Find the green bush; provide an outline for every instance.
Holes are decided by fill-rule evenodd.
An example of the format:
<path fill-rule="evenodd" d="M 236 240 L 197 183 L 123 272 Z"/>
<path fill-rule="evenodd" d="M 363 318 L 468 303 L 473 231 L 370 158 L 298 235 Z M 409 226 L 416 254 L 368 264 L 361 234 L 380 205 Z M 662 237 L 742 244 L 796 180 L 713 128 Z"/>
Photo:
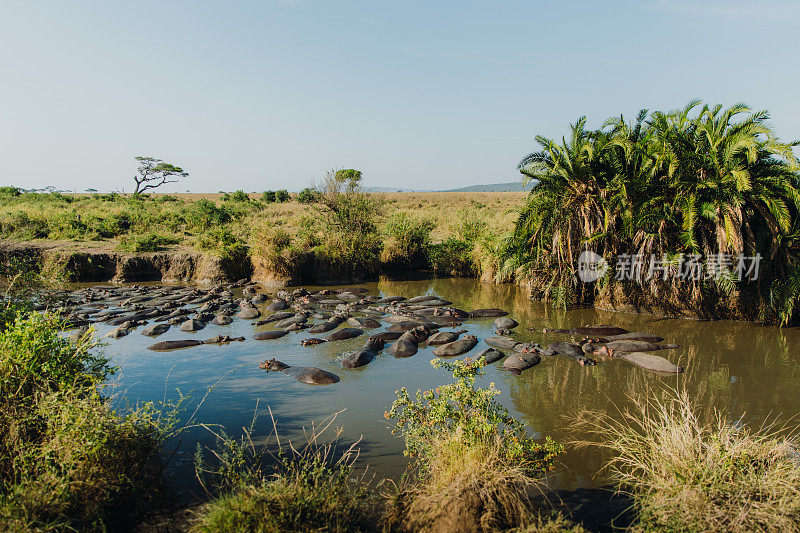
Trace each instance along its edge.
<path fill-rule="evenodd" d="M 179 243 L 180 239 L 173 237 L 161 235 L 153 233 L 147 233 L 140 235 L 128 235 L 123 237 L 118 244 L 117 248 L 122 251 L 133 252 L 151 252 L 160 250 L 165 246 Z"/>
<path fill-rule="evenodd" d="M 386 417 L 396 422 L 391 433 L 403 436 L 406 443 L 405 455 L 424 459 L 435 455 L 438 451 L 430 446 L 439 439 L 453 436 L 466 445 L 492 444 L 498 439 L 503 453 L 508 461 L 527 464 L 531 475 L 542 475 L 552 467 L 555 457 L 562 453 L 563 448 L 548 437 L 542 444 L 526 436 L 524 424 L 511 416 L 507 409 L 494 398 L 501 393 L 492 382 L 487 389 L 476 387 L 477 378 L 484 376 L 483 361 L 459 360 L 448 362 L 438 358 L 431 361 L 432 366 L 450 371 L 456 382 L 425 391 L 418 390 L 413 400 L 405 387 L 397 391 L 397 397 Z"/>
<path fill-rule="evenodd" d="M 231 219 L 230 212 L 226 209 L 219 207 L 213 202 L 206 199 L 201 199 L 193 204 L 187 214 L 187 220 L 191 226 L 195 226 L 202 231 L 228 223 Z"/>
<path fill-rule="evenodd" d="M 382 263 L 402 263 L 409 264 L 415 259 L 425 254 L 428 248 L 430 232 L 436 227 L 432 222 L 413 218 L 404 212 L 394 214 L 387 219 L 384 230 L 385 240 L 381 259 Z"/>
<path fill-rule="evenodd" d="M 313 203 L 319 200 L 319 193 L 316 189 L 312 188 L 303 188 L 297 196 L 298 203 L 307 204 Z"/>
<path fill-rule="evenodd" d="M 2 186 L 0 189 L 0 195 L 3 195 L 15 197 L 20 195 L 22 193 L 18 187 L 10 186 Z"/>
<path fill-rule="evenodd" d="M 282 203 L 290 200 L 290 196 L 287 190 L 284 189 L 276 191 L 276 201 L 280 203 Z"/>
<path fill-rule="evenodd" d="M 262 202 L 267 203 L 272 203 L 276 202 L 276 192 L 274 191 L 265 191 L 262 195 Z"/>
<path fill-rule="evenodd" d="M 149 403 L 125 414 L 115 413 L 99 391 L 102 383 L 112 371 L 104 357 L 96 355 L 88 336 L 74 343 L 59 335 L 59 320 L 54 316 L 35 313 L 28 316 L 19 313 L 0 335 L 0 529 L 12 531 L 74 530 L 101 531 L 131 526 L 164 497 L 163 463 L 159 455 L 165 438 L 174 426 L 175 419 L 171 415 L 164 418 Z"/>
<path fill-rule="evenodd" d="M 234 202 L 250 202 L 250 198 L 248 194 L 241 190 L 238 190 L 233 193 L 225 198 L 223 200 Z"/>

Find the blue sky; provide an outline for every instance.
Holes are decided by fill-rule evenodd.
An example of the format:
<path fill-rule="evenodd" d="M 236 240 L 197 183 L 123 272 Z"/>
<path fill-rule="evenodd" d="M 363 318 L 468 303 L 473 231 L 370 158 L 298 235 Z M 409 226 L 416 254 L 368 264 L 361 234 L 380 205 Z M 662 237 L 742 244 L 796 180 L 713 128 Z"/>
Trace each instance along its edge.
<path fill-rule="evenodd" d="M 321 177 L 327 168 L 361 168 L 366 185 L 432 189 L 517 180 L 516 163 L 534 148 L 534 135 L 560 137 L 578 116 L 586 114 L 592 127 L 619 113 L 632 115 L 641 108 L 672 109 L 696 97 L 726 105 L 741 101 L 771 112 L 776 133 L 785 140 L 800 138 L 800 116 L 797 24 L 800 1 L 522 1 L 406 2 L 285 0 L 242 2 L 162 1 L 127 2 L 3 1 L 0 21 L 0 153 L 3 185 L 130 191 L 136 155 L 152 155 L 183 166 L 191 175 L 171 191 L 298 189 Z"/>

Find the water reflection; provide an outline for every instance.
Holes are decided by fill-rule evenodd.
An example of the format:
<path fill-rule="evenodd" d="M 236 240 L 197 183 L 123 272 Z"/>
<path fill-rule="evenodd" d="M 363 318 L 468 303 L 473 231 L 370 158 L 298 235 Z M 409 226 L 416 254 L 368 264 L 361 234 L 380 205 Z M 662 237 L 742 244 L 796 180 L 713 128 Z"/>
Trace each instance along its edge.
<path fill-rule="evenodd" d="M 582 309 L 569 311 L 557 310 L 529 300 L 524 290 L 515 286 L 486 284 L 466 279 L 408 280 L 361 284 L 374 293 L 408 296 L 433 293 L 463 309 L 502 307 L 521 323 L 514 338 L 544 344 L 571 337 L 542 333 L 542 328 L 561 328 L 589 324 L 614 324 L 633 331 L 650 331 L 684 347 L 662 354 L 687 370 L 680 376 L 657 376 L 620 359 L 584 368 L 566 357 L 545 358 L 540 365 L 517 376 L 499 371 L 498 364 L 489 367 L 486 382 L 495 381 L 502 392 L 500 400 L 526 422 L 532 434 L 549 435 L 562 442 L 582 439 L 572 426 L 574 418 L 587 408 L 611 412 L 628 407 L 632 395 L 655 395 L 667 387 L 685 387 L 702 406 L 721 409 L 736 419 L 743 414 L 757 423 L 780 412 L 785 419 L 800 414 L 800 371 L 796 362 L 800 331 L 735 322 L 701 322 Z M 369 365 L 350 371 L 340 365 L 343 354 L 362 345 L 367 336 L 309 347 L 298 344 L 309 333 L 295 331 L 278 340 L 252 341 L 255 330 L 268 330 L 271 326 L 253 327 L 249 321 L 236 319 L 228 326 L 211 325 L 191 336 L 174 328 L 157 339 L 208 338 L 218 334 L 247 337 L 246 341 L 225 346 L 207 345 L 162 354 L 145 349 L 155 341 L 136 332 L 108 344 L 106 350 L 122 370 L 114 386 L 131 402 L 169 400 L 188 393 L 195 403 L 186 409 L 187 416 L 197 408 L 196 420 L 224 426 L 234 435 L 250 424 L 257 401 L 264 413 L 268 404 L 277 418 L 279 432 L 286 438 L 298 437 L 300 428 L 345 408 L 336 421 L 344 428 L 343 439 L 355 440 L 363 436 L 361 460 L 369 464 L 378 477 L 399 475 L 405 466 L 402 441 L 391 436 L 383 416 L 399 387 L 430 388 L 447 381 L 447 375 L 431 368 L 432 348 L 423 349 L 412 358 L 396 359 L 383 352 Z M 596 475 L 605 457 L 596 449 L 569 447 L 555 476 L 558 489 L 604 486 L 606 480 Z M 279 372 L 266 374 L 257 363 L 272 356 L 290 365 L 315 366 L 340 375 L 340 384 L 317 387 L 302 384 Z M 209 444 L 214 440 L 204 429 L 194 429 L 183 436 L 174 470 L 176 482 L 190 487 L 194 472 L 188 459 L 198 443 Z M 492 335 L 492 318 L 467 322 L 465 329 L 481 338 Z M 273 425 L 266 415 L 255 425 L 256 435 L 267 436 Z M 104 335 L 111 327 L 99 324 L 98 335 Z M 196 403 L 214 386 L 199 409 Z M 471 353 L 477 353 L 486 346 L 481 342 Z"/>

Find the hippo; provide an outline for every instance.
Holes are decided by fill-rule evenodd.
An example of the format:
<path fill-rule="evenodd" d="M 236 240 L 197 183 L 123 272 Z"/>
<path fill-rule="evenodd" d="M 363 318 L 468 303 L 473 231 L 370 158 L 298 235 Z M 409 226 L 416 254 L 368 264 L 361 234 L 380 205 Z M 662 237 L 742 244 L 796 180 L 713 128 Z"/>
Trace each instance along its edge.
<path fill-rule="evenodd" d="M 505 354 L 495 348 L 489 347 L 480 352 L 477 357 L 476 360 L 484 359 L 484 364 L 488 365 L 493 363 L 505 357 Z"/>
<path fill-rule="evenodd" d="M 343 328 L 328 335 L 326 340 L 331 341 L 344 340 L 354 338 L 361 335 L 364 331 L 362 329 L 354 328 Z"/>
<path fill-rule="evenodd" d="M 489 337 L 483 340 L 487 345 L 504 350 L 513 350 L 516 345 L 521 344 L 513 338 L 498 336 L 493 337 Z"/>
<path fill-rule="evenodd" d="M 261 315 L 260 311 L 254 307 L 245 307 L 237 313 L 236 316 L 241 319 L 252 319 L 260 317 Z"/>
<path fill-rule="evenodd" d="M 270 330 L 272 331 L 267 331 L 256 334 L 253 338 L 256 340 L 272 340 L 280 338 L 288 334 L 289 332 L 285 330 Z"/>
<path fill-rule="evenodd" d="M 184 332 L 195 332 L 201 330 L 206 326 L 203 323 L 195 319 L 188 319 L 180 324 L 179 329 Z"/>
<path fill-rule="evenodd" d="M 544 348 L 537 343 L 533 342 L 527 343 L 520 343 L 514 346 L 514 351 L 518 353 L 535 353 L 544 356 L 553 356 L 557 355 L 557 352 L 549 348 Z"/>
<path fill-rule="evenodd" d="M 276 311 L 282 311 L 288 308 L 288 304 L 285 300 L 281 299 L 275 299 L 270 304 L 265 307 L 266 310 L 271 312 Z"/>
<path fill-rule="evenodd" d="M 277 322 L 273 326 L 279 329 L 283 329 L 296 324 L 307 323 L 307 317 L 303 314 L 296 314 L 291 317 Z"/>
<path fill-rule="evenodd" d="M 398 302 L 406 300 L 406 298 L 401 296 L 392 296 L 390 297 L 385 297 L 380 299 L 375 302 L 379 304 L 384 304 Z"/>
<path fill-rule="evenodd" d="M 325 339 L 315 338 L 307 338 L 303 340 L 299 343 L 303 346 L 311 346 L 327 342 Z"/>
<path fill-rule="evenodd" d="M 584 351 L 586 351 L 586 347 L 593 349 L 592 353 L 600 355 L 614 355 L 617 353 L 646 352 L 667 349 L 680 349 L 682 346 L 675 344 L 659 344 L 646 341 L 622 340 L 618 340 L 609 342 L 602 346 L 598 346 L 591 341 L 584 344 Z"/>
<path fill-rule="evenodd" d="M 470 318 L 498 317 L 502 317 L 508 315 L 508 312 L 501 309 L 495 308 L 489 308 L 485 309 L 475 309 L 469 313 Z"/>
<path fill-rule="evenodd" d="M 406 332 L 390 332 L 381 332 L 376 334 L 371 337 L 376 339 L 386 341 L 384 342 L 393 341 L 398 339 Z"/>
<path fill-rule="evenodd" d="M 581 347 L 577 345 L 565 342 L 557 342 L 549 345 L 548 348 L 560 354 L 574 358 L 580 365 L 596 365 L 595 361 L 586 357 L 585 356 Z"/>
<path fill-rule="evenodd" d="M 449 343 L 457 340 L 460 335 L 467 332 L 467 330 L 461 330 L 453 332 L 439 332 L 433 335 L 427 339 L 427 344 L 430 346 L 436 346 Z"/>
<path fill-rule="evenodd" d="M 184 339 L 180 340 L 162 341 L 148 347 L 149 350 L 158 351 L 165 351 L 196 346 L 203 345 L 202 341 L 194 339 Z"/>
<path fill-rule="evenodd" d="M 264 325 L 268 323 L 279 321 L 289 318 L 294 317 L 295 313 L 288 311 L 280 311 L 273 314 L 266 318 L 256 321 L 253 325 Z"/>
<path fill-rule="evenodd" d="M 621 355 L 620 358 L 628 361 L 644 369 L 658 372 L 675 374 L 684 372 L 683 368 L 674 364 L 663 357 L 642 352 L 633 352 Z"/>
<path fill-rule="evenodd" d="M 395 315 L 384 316 L 383 319 L 384 321 L 391 324 L 396 324 L 405 322 L 409 321 L 409 316 Z"/>
<path fill-rule="evenodd" d="M 461 355 L 471 350 L 477 345 L 478 341 L 477 337 L 473 335 L 466 335 L 460 339 L 440 346 L 433 351 L 434 355 L 439 356 L 456 356 Z"/>
<path fill-rule="evenodd" d="M 258 294 L 252 298 L 251 303 L 254 305 L 261 305 L 267 302 L 270 299 L 264 294 Z"/>
<path fill-rule="evenodd" d="M 512 333 L 512 331 L 506 328 L 499 328 L 494 331 L 494 335 L 499 336 L 510 336 Z"/>
<path fill-rule="evenodd" d="M 105 336 L 111 338 L 120 338 L 126 336 L 131 332 L 135 325 L 129 322 L 126 322 L 114 329 L 107 333 Z"/>
<path fill-rule="evenodd" d="M 493 326 L 498 329 L 509 330 L 518 327 L 519 323 L 513 319 L 509 317 L 499 317 L 493 321 Z"/>
<path fill-rule="evenodd" d="M 404 303 L 416 304 L 439 299 L 437 296 L 431 295 L 421 295 L 409 299 Z"/>
<path fill-rule="evenodd" d="M 348 324 L 357 327 L 365 329 L 372 329 L 377 328 L 381 326 L 380 322 L 372 318 L 356 317 L 351 317 L 347 319 Z"/>
<path fill-rule="evenodd" d="M 464 310 L 456 308 L 450 307 L 446 307 L 444 308 L 439 308 L 434 310 L 434 315 L 436 316 L 449 317 L 459 319 L 465 319 L 470 318 L 470 313 Z"/>
<path fill-rule="evenodd" d="M 142 335 L 150 336 L 152 337 L 160 335 L 164 333 L 170 329 L 170 325 L 167 323 L 156 323 L 146 328 L 142 331 Z"/>
<path fill-rule="evenodd" d="M 216 316 L 211 320 L 212 325 L 213 324 L 218 325 L 226 325 L 231 324 L 233 320 L 232 319 L 231 317 L 224 314 L 220 314 Z"/>
<path fill-rule="evenodd" d="M 503 363 L 502 369 L 516 375 L 520 374 L 525 370 L 534 366 L 541 362 L 541 358 L 536 354 L 529 354 L 525 353 L 519 354 L 515 353 L 510 355 Z"/>
<path fill-rule="evenodd" d="M 347 368 L 355 368 L 367 365 L 372 361 L 377 354 L 379 350 L 383 349 L 385 342 L 382 340 L 370 337 L 365 345 L 359 350 L 349 355 L 342 360 L 342 365 Z"/>
<path fill-rule="evenodd" d="M 410 357 L 416 354 L 418 350 L 418 343 L 413 340 L 407 334 L 410 332 L 406 332 L 399 338 L 395 342 L 391 344 L 386 352 L 395 357 Z"/>
<path fill-rule="evenodd" d="M 273 358 L 267 361 L 260 363 L 259 368 L 269 371 L 279 371 L 288 375 L 299 382 L 314 385 L 323 385 L 336 383 L 340 381 L 340 378 L 334 374 L 315 367 L 299 367 L 287 365 Z"/>
<path fill-rule="evenodd" d="M 660 336 L 644 332 L 631 332 L 623 334 L 606 336 L 604 340 L 606 342 L 611 342 L 619 340 L 629 340 L 653 342 L 655 343 L 662 342 L 664 339 Z"/>
<path fill-rule="evenodd" d="M 587 326 L 568 329 L 558 329 L 544 328 L 543 333 L 565 333 L 581 335 L 596 336 L 602 336 L 626 334 L 630 332 L 622 328 L 611 326 L 601 325 L 603 326 Z"/>
<path fill-rule="evenodd" d="M 405 321 L 394 323 L 386 329 L 391 332 L 398 331 L 408 331 L 424 324 L 420 321 L 406 320 Z"/>
<path fill-rule="evenodd" d="M 323 333 L 334 329 L 339 326 L 341 322 L 334 320 L 329 319 L 325 322 L 312 326 L 309 330 L 310 333 Z"/>
<path fill-rule="evenodd" d="M 234 342 L 241 342 L 245 341 L 245 337 L 231 337 L 227 335 L 217 335 L 217 336 L 203 341 L 203 344 L 220 344 Z"/>

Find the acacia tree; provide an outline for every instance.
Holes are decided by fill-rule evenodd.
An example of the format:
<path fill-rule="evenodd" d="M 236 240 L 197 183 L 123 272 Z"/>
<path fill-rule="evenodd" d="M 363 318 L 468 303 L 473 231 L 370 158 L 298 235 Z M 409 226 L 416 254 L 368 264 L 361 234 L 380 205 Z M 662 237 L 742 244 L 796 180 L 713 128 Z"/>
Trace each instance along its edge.
<path fill-rule="evenodd" d="M 133 195 L 135 196 L 147 190 L 156 188 L 168 183 L 175 183 L 180 178 L 190 175 L 181 168 L 170 163 L 165 163 L 163 160 L 150 157 L 138 156 L 134 158 L 141 164 L 137 169 L 137 173 L 133 178 L 136 184 Z"/>

